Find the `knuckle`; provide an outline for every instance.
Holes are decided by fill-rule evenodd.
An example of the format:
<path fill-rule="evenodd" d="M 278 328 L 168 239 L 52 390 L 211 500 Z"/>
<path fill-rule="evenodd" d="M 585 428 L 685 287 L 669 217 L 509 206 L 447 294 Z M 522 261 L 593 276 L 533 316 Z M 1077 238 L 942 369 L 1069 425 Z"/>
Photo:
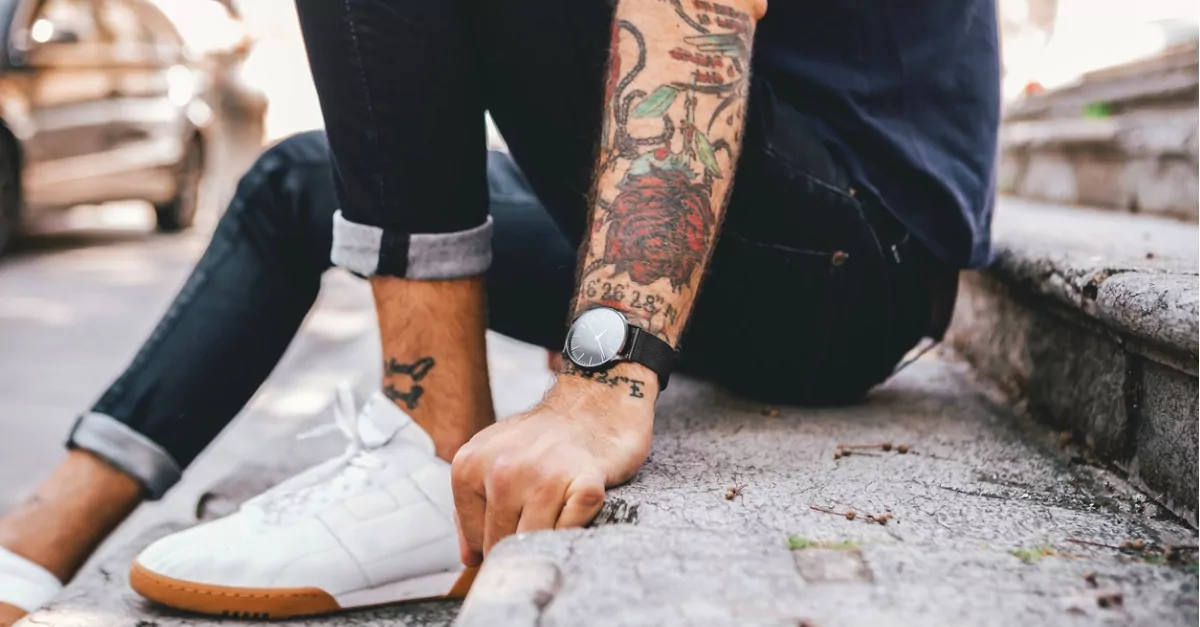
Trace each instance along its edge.
<path fill-rule="evenodd" d="M 463 446 L 455 455 L 451 463 L 451 476 L 454 481 L 463 481 L 468 479 L 474 472 L 480 463 L 480 456 L 477 450 L 469 444 Z"/>
<path fill-rule="evenodd" d="M 586 507 L 593 507 L 598 505 L 603 502 L 605 495 L 605 490 L 603 485 L 589 482 L 585 484 L 579 484 L 572 487 L 570 496 L 580 505 Z"/>
<path fill-rule="evenodd" d="M 488 479 L 489 487 L 494 493 L 506 492 L 512 489 L 523 473 L 524 465 L 520 459 L 512 456 L 500 456 L 494 462 L 490 470 Z"/>
<path fill-rule="evenodd" d="M 537 480 L 533 487 L 530 498 L 539 502 L 548 502 L 562 497 L 564 481 L 559 477 L 552 475 L 542 475 Z"/>

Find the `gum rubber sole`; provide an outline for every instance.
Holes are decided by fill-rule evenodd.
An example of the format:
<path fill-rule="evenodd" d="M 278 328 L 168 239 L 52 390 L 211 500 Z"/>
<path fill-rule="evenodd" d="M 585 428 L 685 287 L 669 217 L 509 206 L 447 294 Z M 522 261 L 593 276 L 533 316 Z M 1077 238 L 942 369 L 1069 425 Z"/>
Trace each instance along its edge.
<path fill-rule="evenodd" d="M 131 567 L 130 586 L 143 597 L 172 608 L 214 616 L 268 620 L 325 614 L 363 607 L 343 608 L 332 595 L 317 588 L 247 588 L 210 585 L 176 579 L 153 572 L 135 561 Z M 400 599 L 383 603 L 388 604 L 440 599 L 457 599 L 465 597 L 471 586 L 477 573 L 477 568 L 466 568 L 445 595 Z"/>

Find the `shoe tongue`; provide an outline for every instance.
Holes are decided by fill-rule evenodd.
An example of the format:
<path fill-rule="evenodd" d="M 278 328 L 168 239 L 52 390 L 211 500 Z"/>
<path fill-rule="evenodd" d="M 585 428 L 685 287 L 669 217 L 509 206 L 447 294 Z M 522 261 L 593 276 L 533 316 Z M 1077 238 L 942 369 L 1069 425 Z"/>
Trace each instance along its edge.
<path fill-rule="evenodd" d="M 371 397 L 359 415 L 357 425 L 360 439 L 368 449 L 379 448 L 397 439 L 406 441 L 433 455 L 435 448 L 430 436 L 390 399 L 377 391 Z"/>

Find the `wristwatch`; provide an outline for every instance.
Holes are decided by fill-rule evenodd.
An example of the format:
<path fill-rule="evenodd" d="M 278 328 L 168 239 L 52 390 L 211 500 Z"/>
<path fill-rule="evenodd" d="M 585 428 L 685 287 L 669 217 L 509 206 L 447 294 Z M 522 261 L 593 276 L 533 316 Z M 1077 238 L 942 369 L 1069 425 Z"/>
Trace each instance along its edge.
<path fill-rule="evenodd" d="M 601 371 L 623 361 L 638 363 L 657 373 L 661 390 L 666 388 L 670 375 L 678 360 L 678 352 L 662 339 L 630 323 L 620 311 L 606 307 L 595 307 L 582 312 L 571 325 L 567 333 L 564 354 L 573 364 L 588 372 Z"/>

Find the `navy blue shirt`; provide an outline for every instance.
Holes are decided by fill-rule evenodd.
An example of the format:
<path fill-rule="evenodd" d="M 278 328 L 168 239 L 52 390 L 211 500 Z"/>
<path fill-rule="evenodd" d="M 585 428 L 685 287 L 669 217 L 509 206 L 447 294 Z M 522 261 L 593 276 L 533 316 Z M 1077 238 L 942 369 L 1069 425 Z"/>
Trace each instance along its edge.
<path fill-rule="evenodd" d="M 978 267 L 990 262 L 990 226 L 994 195 L 1000 100 L 998 35 L 995 0 L 825 0 L 816 4 L 794 0 L 772 0 L 757 32 L 755 70 L 766 74 L 777 94 L 813 120 L 815 129 L 860 183 L 869 186 L 899 220 L 943 261 L 961 267 Z"/>

